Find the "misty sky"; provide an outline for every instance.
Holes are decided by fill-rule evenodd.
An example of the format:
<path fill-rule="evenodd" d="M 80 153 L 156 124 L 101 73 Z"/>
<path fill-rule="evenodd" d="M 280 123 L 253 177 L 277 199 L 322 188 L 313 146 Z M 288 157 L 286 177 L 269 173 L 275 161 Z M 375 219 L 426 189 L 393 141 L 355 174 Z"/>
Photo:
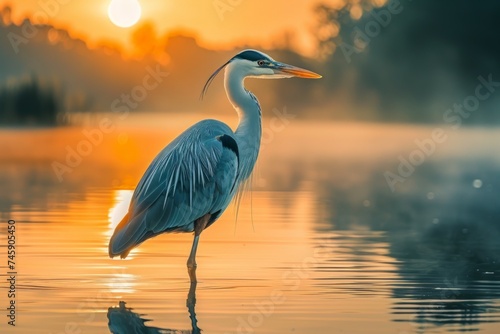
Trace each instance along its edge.
<path fill-rule="evenodd" d="M 174 30 L 187 30 L 199 36 L 203 47 L 230 48 L 236 45 L 250 44 L 268 47 L 283 40 L 284 32 L 290 32 L 294 37 L 290 40 L 295 50 L 305 55 L 313 53 L 315 42 L 312 32 L 316 23 L 313 10 L 319 0 L 275 0 L 271 1 L 259 0 L 211 0 L 207 1 L 191 0 L 176 1 L 172 0 L 142 0 L 142 17 L 138 24 L 151 21 L 157 28 L 159 36 Z M 14 20 L 19 20 L 24 17 L 39 13 L 47 12 L 52 24 L 70 30 L 74 37 L 87 37 L 91 45 L 104 41 L 118 41 L 127 45 L 130 40 L 130 34 L 134 27 L 126 29 L 116 27 L 108 20 L 107 9 L 111 0 L 58 1 L 65 4 L 54 6 L 42 6 L 42 4 L 57 4 L 58 0 L 26 0 L 20 1 L 0 0 L 0 7 L 6 4 L 11 4 L 13 8 Z M 343 0 L 324 0 L 320 2 L 335 5 L 344 2 Z"/>

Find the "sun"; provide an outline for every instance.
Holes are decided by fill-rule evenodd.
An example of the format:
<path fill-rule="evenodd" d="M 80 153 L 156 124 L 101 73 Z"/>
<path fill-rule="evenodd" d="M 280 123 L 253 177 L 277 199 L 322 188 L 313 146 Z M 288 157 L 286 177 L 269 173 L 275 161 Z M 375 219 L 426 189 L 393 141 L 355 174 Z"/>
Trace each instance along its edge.
<path fill-rule="evenodd" d="M 138 22 L 141 16 L 141 8 L 140 4 L 138 0 L 112 0 L 108 8 L 108 16 L 112 23 L 119 27 L 123 28 L 127 28 L 132 26 Z"/>

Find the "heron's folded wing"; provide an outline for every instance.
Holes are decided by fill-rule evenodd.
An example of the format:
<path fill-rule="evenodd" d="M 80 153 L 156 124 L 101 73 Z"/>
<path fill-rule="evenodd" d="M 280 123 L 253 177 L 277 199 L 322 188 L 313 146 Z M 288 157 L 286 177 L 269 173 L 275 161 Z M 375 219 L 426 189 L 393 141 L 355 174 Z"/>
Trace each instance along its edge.
<path fill-rule="evenodd" d="M 231 197 L 231 192 L 235 182 L 238 167 L 237 154 L 232 153 L 225 147 L 219 138 L 227 132 L 226 128 L 218 128 L 213 127 L 193 127 L 185 132 L 169 145 L 156 157 L 147 170 L 134 192 L 129 209 L 129 217 L 117 226 L 111 241 L 114 245 L 114 253 L 138 244 L 150 237 L 162 232 L 172 230 L 188 231 L 192 230 L 194 220 L 212 211 L 224 209 Z"/>

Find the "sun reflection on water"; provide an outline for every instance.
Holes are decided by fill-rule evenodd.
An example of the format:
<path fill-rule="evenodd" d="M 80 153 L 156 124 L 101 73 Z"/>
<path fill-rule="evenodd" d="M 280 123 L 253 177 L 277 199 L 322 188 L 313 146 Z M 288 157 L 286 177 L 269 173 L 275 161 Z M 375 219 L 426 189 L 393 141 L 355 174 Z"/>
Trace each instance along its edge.
<path fill-rule="evenodd" d="M 114 205 L 110 208 L 108 213 L 109 229 L 107 232 L 107 236 L 110 237 L 113 231 L 118 224 L 128 211 L 128 207 L 133 194 L 133 190 L 114 190 Z"/>
<path fill-rule="evenodd" d="M 129 204 L 133 194 L 133 190 L 114 190 L 114 205 L 109 209 L 108 216 L 108 221 L 109 223 L 108 228 L 105 232 L 105 235 L 108 241 L 114 230 L 126 214 L 128 210 Z M 129 254 L 125 260 L 132 260 L 137 253 L 140 252 L 138 248 L 134 248 Z"/>
<path fill-rule="evenodd" d="M 121 267 L 120 269 L 117 268 L 115 273 L 113 273 L 109 279 L 105 284 L 109 288 L 109 292 L 116 294 L 121 294 L 125 293 L 130 294 L 136 291 L 135 287 L 136 287 L 137 276 L 133 274 L 127 273 L 125 271 L 125 267 Z"/>

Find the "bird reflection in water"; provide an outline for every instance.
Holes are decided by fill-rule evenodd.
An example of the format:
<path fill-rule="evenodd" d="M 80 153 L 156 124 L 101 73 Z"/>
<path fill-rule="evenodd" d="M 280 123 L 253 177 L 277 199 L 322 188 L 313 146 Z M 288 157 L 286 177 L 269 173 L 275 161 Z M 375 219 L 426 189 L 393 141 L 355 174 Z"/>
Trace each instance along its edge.
<path fill-rule="evenodd" d="M 111 333 L 116 334 L 196 334 L 200 334 L 201 330 L 198 326 L 195 312 L 196 296 L 196 283 L 191 283 L 191 284 L 186 303 L 191 321 L 192 329 L 189 330 L 166 329 L 155 327 L 149 327 L 146 323 L 152 319 L 142 318 L 146 315 L 133 312 L 133 309 L 126 307 L 126 302 L 122 301 L 119 302 L 119 306 L 110 307 L 107 314 L 108 320 L 108 326 Z"/>

